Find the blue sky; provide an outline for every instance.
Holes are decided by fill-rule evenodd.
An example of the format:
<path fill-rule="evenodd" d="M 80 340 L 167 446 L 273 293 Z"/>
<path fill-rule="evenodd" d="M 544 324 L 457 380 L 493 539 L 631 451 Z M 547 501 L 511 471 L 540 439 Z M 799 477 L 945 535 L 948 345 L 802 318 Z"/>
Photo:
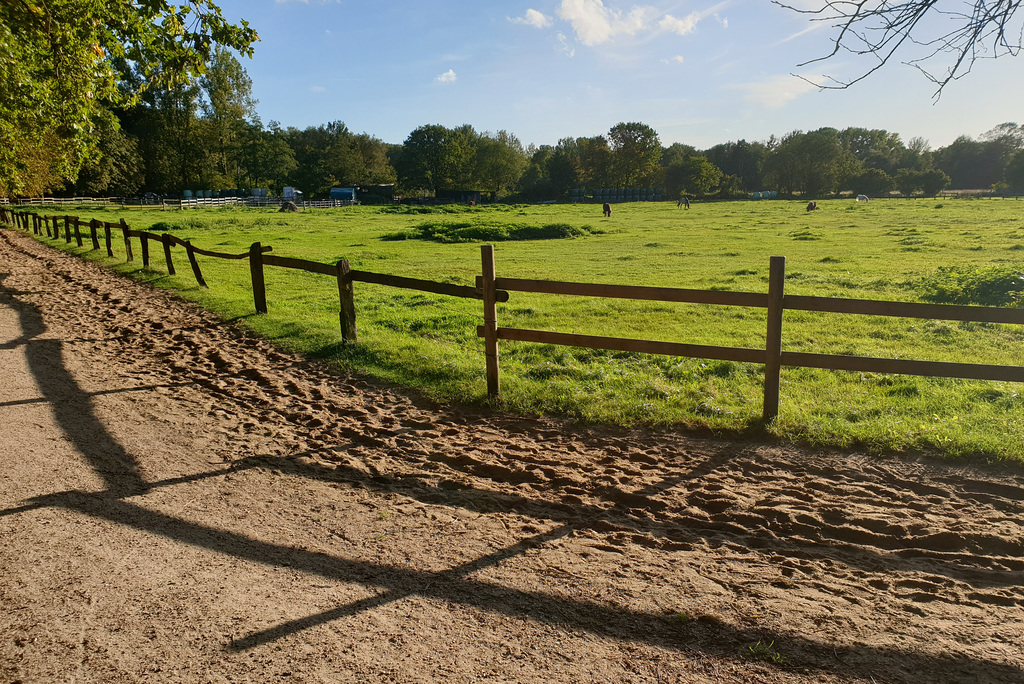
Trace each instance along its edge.
<path fill-rule="evenodd" d="M 763 0 L 726 0 L 722 2 L 591 0 L 530 0 L 523 2 L 482 2 L 478 0 L 436 0 L 377 2 L 346 0 L 220 0 L 219 4 L 228 20 L 246 19 L 261 35 L 254 58 L 241 61 L 252 79 L 261 119 L 301 128 L 341 119 L 355 132 L 365 132 L 391 143 L 401 143 L 413 129 L 423 124 L 471 125 L 478 131 L 510 130 L 525 144 L 555 144 L 559 138 L 601 135 L 618 122 L 640 121 L 656 129 L 664 145 L 680 142 L 702 148 L 742 138 L 751 141 L 824 126 L 881 128 L 900 133 L 904 141 L 919 135 L 938 148 L 965 134 L 976 137 L 1004 121 L 1024 123 L 1023 58 L 982 59 L 968 76 L 949 85 L 936 102 L 934 85 L 912 67 L 895 62 L 847 90 L 822 91 L 792 74 L 822 82 L 824 75 L 847 80 L 870 68 L 871 63 L 848 55 L 800 68 L 798 64 L 830 52 L 829 27 Z"/>

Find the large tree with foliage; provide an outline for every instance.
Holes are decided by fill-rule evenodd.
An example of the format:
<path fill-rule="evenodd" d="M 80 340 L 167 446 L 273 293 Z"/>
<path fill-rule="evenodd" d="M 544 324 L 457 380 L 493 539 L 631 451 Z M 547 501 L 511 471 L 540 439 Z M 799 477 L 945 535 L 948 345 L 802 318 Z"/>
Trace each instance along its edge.
<path fill-rule="evenodd" d="M 795 131 L 784 137 L 766 160 L 765 167 L 766 178 L 783 194 L 798 192 L 807 197 L 816 197 L 837 192 L 842 184 L 849 180 L 858 170 L 858 161 L 843 145 L 838 132 L 830 127 L 806 133 Z"/>
<path fill-rule="evenodd" d="M 407 189 L 420 188 L 435 191 L 457 188 L 471 180 L 473 163 L 475 159 L 475 134 L 469 125 L 454 129 L 435 124 L 421 126 L 411 132 L 403 144 L 399 173 L 403 184 Z"/>
<path fill-rule="evenodd" d="M 215 3 L 203 0 L 177 5 L 161 0 L 5 0 L 0 3 L 0 136 L 0 192 L 19 193 L 46 189 L 75 178 L 83 163 L 95 155 L 101 135 L 100 119 L 110 119 L 109 107 L 123 107 L 133 102 L 142 90 L 163 84 L 179 83 L 203 72 L 216 45 L 225 45 L 249 56 L 258 35 L 243 21 L 237 26 L 226 21 Z"/>
<path fill-rule="evenodd" d="M 662 149 L 657 132 L 648 125 L 638 122 L 618 123 L 610 129 L 608 136 L 613 155 L 612 160 L 613 185 L 620 188 L 645 187 L 654 184 L 658 177 L 659 165 Z"/>
<path fill-rule="evenodd" d="M 201 106 L 208 125 L 209 151 L 218 174 L 214 183 L 220 187 L 237 187 L 241 185 L 246 174 L 241 157 L 241 145 L 248 128 L 260 121 L 255 109 L 257 103 L 252 96 L 252 82 L 245 70 L 231 52 L 219 46 L 212 55 L 210 65 L 199 81 L 206 97 Z"/>
<path fill-rule="evenodd" d="M 478 138 L 476 146 L 475 180 L 482 188 L 500 194 L 508 191 L 516 185 L 525 170 L 529 160 L 524 147 L 516 136 L 504 130 L 500 130 L 495 134 L 484 133 Z"/>

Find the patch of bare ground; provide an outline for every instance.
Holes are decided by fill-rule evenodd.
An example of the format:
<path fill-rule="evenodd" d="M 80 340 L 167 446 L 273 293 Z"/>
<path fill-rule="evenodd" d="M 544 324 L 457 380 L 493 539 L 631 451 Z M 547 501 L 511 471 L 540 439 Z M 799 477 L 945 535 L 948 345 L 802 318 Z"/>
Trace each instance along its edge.
<path fill-rule="evenodd" d="M 46 247 L 18 232 L 0 231 L 0 682 L 387 681 L 1024 682 L 1024 470 L 1016 467 L 955 467 L 918 460 L 876 459 L 853 453 L 821 453 L 658 432 L 583 428 L 555 420 L 530 420 L 433 406 L 399 390 L 336 374 L 283 353 L 185 302 Z"/>

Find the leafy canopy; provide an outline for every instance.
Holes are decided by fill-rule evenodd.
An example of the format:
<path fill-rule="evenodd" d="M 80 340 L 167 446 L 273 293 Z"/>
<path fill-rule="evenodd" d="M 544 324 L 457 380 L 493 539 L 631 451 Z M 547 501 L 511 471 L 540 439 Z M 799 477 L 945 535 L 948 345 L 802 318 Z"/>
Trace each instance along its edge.
<path fill-rule="evenodd" d="M 102 126 L 99 121 L 110 117 L 109 108 L 130 106 L 146 88 L 179 84 L 203 73 L 215 46 L 223 45 L 250 57 L 258 35 L 244 20 L 237 25 L 225 21 L 217 4 L 204 0 L 177 5 L 161 0 L 0 0 L 0 82 L 5 83 L 0 95 L 0 192 L 40 191 L 66 179 L 74 179 L 82 163 L 94 155 Z"/>

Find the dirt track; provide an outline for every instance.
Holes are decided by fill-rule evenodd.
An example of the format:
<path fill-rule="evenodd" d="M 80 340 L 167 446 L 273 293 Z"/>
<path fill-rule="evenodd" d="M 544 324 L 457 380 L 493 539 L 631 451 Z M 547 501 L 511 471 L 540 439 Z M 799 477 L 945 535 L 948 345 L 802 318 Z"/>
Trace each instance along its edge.
<path fill-rule="evenodd" d="M 1024 468 L 950 468 L 926 462 L 800 451 L 656 432 L 585 429 L 552 420 L 525 420 L 439 408 L 357 378 L 339 377 L 282 353 L 184 302 L 46 247 L 18 232 L 0 229 L 0 682 L 398 681 L 1024 682 Z"/>

